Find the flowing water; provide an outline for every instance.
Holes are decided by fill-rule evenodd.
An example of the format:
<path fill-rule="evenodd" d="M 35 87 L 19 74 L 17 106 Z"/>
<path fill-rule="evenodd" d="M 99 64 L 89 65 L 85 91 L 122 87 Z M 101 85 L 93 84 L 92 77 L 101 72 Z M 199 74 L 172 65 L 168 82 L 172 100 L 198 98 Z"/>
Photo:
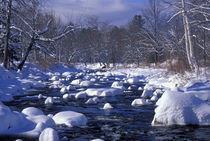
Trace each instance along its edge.
<path fill-rule="evenodd" d="M 61 140 L 83 141 L 87 141 L 93 139 L 99 138 L 108 141 L 114 141 L 123 140 L 127 141 L 148 140 L 210 140 L 210 127 L 190 126 L 179 126 L 159 127 L 155 127 L 151 126 L 152 118 L 153 120 L 155 106 L 154 104 L 145 106 L 135 107 L 131 107 L 131 103 L 135 98 L 140 98 L 142 91 L 138 91 L 137 88 L 146 84 L 142 83 L 137 83 L 132 85 L 128 84 L 123 84 L 127 89 L 130 85 L 132 87 L 131 91 L 125 91 L 123 95 L 119 96 L 111 97 L 100 98 L 101 103 L 94 105 L 88 105 L 84 103 L 88 99 L 77 100 L 75 99 L 63 100 L 61 95 L 58 89 L 50 89 L 46 88 L 30 90 L 25 96 L 15 97 L 15 101 L 6 104 L 13 110 L 20 111 L 25 108 L 33 106 L 42 109 L 46 115 L 49 114 L 54 114 L 63 111 L 69 110 L 78 112 L 82 113 L 87 116 L 88 121 L 86 126 L 80 127 L 75 127 L 71 128 L 64 126 L 57 126 L 56 129 L 57 130 Z M 44 99 L 38 99 L 37 96 L 40 93 L 46 96 L 54 96 L 59 97 L 57 103 L 52 105 L 44 105 Z M 11 136 L 0 136 L 0 141 L 6 140 L 11 141 L 20 138 L 26 141 L 33 140 L 39 140 L 36 138 L 19 137 Z M 89 87 L 98 87 L 98 88 L 110 86 L 114 80 L 114 78 L 110 76 L 109 81 L 97 84 Z M 114 108 L 110 110 L 103 110 L 103 104 L 109 102 Z M 84 90 L 88 88 L 80 88 L 76 91 Z M 73 90 L 72 93 L 76 93 Z"/>

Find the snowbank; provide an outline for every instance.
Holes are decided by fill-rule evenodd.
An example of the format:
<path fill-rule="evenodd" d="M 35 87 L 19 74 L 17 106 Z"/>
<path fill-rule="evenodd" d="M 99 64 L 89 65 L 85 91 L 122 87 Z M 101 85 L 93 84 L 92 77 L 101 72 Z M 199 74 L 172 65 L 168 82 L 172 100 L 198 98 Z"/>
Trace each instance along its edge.
<path fill-rule="evenodd" d="M 152 125 L 186 125 L 190 124 L 197 125 L 210 125 L 210 105 L 205 102 L 192 94 L 178 91 L 166 91 L 162 96 L 157 102 L 158 107 L 155 110 L 155 114 L 154 118 L 152 122 Z"/>

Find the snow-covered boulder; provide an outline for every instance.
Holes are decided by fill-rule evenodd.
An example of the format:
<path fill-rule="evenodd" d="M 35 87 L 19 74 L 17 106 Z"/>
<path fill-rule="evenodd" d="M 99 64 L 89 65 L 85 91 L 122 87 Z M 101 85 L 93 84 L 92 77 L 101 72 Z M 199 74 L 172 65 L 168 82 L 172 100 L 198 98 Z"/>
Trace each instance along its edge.
<path fill-rule="evenodd" d="M 100 101 L 98 97 L 92 97 L 94 98 L 90 98 L 84 103 L 89 104 L 96 104 Z"/>
<path fill-rule="evenodd" d="M 84 91 L 82 91 L 78 93 L 75 95 L 76 100 L 77 99 L 85 99 L 87 95 L 88 94 Z"/>
<path fill-rule="evenodd" d="M 42 131 L 39 137 L 39 141 L 59 141 L 59 135 L 58 137 L 57 131 L 56 131 L 52 128 L 46 128 L 46 129 Z"/>
<path fill-rule="evenodd" d="M 205 102 L 202 100 L 194 96 L 193 94 L 175 91 L 166 91 L 162 96 L 157 102 L 158 103 L 155 104 L 159 106 L 155 109 L 155 115 L 152 122 L 152 125 L 186 125 L 190 124 L 199 125 L 210 125 L 210 105 Z"/>
<path fill-rule="evenodd" d="M 90 81 L 92 82 L 96 82 L 98 80 L 95 78 L 91 78 Z"/>
<path fill-rule="evenodd" d="M 163 93 L 164 92 L 160 89 L 156 89 L 153 94 L 153 95 L 157 96 L 161 96 Z"/>
<path fill-rule="evenodd" d="M 66 87 L 67 91 L 72 91 L 76 90 L 76 87 L 71 85 L 70 85 Z"/>
<path fill-rule="evenodd" d="M 144 99 L 139 98 L 141 99 L 136 99 L 130 104 L 133 106 L 141 106 L 151 104 L 149 102 Z"/>
<path fill-rule="evenodd" d="M 55 81 L 56 81 L 60 78 L 57 76 L 52 76 L 50 79 L 50 80 Z"/>
<path fill-rule="evenodd" d="M 91 83 L 93 82 L 86 80 L 85 81 L 81 81 L 80 86 L 87 87 L 93 84 Z"/>
<path fill-rule="evenodd" d="M 107 88 L 109 89 L 105 89 L 101 94 L 100 97 L 106 97 L 119 95 L 123 94 L 123 90 L 122 89 L 114 88 Z"/>
<path fill-rule="evenodd" d="M 144 86 L 144 90 L 148 90 L 153 91 L 155 90 L 155 87 L 152 85 L 148 83 Z"/>
<path fill-rule="evenodd" d="M 55 101 L 53 97 L 48 97 L 45 101 L 44 103 L 47 104 L 53 104 Z"/>
<path fill-rule="evenodd" d="M 80 84 L 82 80 L 80 79 L 76 79 L 72 81 L 71 84 L 74 85 L 80 85 Z"/>
<path fill-rule="evenodd" d="M 139 81 L 140 80 L 136 77 L 131 77 L 133 78 L 128 78 L 126 82 L 130 84 L 138 83 Z"/>
<path fill-rule="evenodd" d="M 140 87 L 139 86 L 138 91 L 142 91 L 143 89 L 144 88 Z"/>
<path fill-rule="evenodd" d="M 62 76 L 65 77 L 71 77 L 71 72 L 66 72 L 62 73 Z"/>
<path fill-rule="evenodd" d="M 68 91 L 66 87 L 62 87 L 64 88 L 61 88 L 60 93 L 61 91 L 61 94 L 67 93 Z"/>
<path fill-rule="evenodd" d="M 106 103 L 103 108 L 104 110 L 111 109 L 113 108 L 110 103 Z"/>
<path fill-rule="evenodd" d="M 153 95 L 150 100 L 153 101 L 157 101 L 158 100 L 158 96 L 157 95 Z"/>
<path fill-rule="evenodd" d="M 86 90 L 87 95 L 90 96 L 97 96 L 101 97 L 114 96 L 123 94 L 123 90 L 116 88 L 90 88 Z"/>
<path fill-rule="evenodd" d="M 56 124 L 60 125 L 63 124 L 69 127 L 78 126 L 85 126 L 87 122 L 87 120 L 86 116 L 80 113 L 75 112 L 71 111 L 63 111 L 65 112 L 60 112 L 56 114 L 53 116 L 53 120 L 54 120 Z"/>
<path fill-rule="evenodd" d="M 122 85 L 124 84 L 118 81 L 114 81 L 116 82 L 113 82 L 111 86 L 112 88 L 116 88 L 120 89 L 125 90 L 125 87 Z"/>
<path fill-rule="evenodd" d="M 150 90 L 145 89 L 142 94 L 141 97 L 146 98 L 151 98 L 153 96 L 153 92 L 154 91 Z"/>
<path fill-rule="evenodd" d="M 33 116 L 40 115 L 44 115 L 43 111 L 37 108 L 33 107 L 29 107 L 24 109 L 23 108 L 22 113 L 28 116 Z"/>

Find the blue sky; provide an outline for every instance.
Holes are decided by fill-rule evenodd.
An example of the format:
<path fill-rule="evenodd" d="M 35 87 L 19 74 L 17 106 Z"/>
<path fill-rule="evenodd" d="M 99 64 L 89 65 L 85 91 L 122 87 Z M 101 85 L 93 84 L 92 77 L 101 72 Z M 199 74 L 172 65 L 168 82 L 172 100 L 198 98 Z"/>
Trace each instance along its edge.
<path fill-rule="evenodd" d="M 54 11 L 56 15 L 60 16 L 63 21 L 74 20 L 78 20 L 89 15 L 93 15 L 98 16 L 100 21 L 106 21 L 116 25 L 123 25 L 135 15 L 140 13 L 142 8 L 147 4 L 148 0 L 49 0 L 48 3 L 49 7 Z"/>

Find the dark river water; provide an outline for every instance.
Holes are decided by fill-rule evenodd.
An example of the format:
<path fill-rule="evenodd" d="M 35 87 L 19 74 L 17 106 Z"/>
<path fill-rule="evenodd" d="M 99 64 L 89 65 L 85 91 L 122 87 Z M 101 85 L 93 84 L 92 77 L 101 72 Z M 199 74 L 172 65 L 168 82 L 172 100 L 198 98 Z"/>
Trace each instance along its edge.
<path fill-rule="evenodd" d="M 54 114 L 63 111 L 69 110 L 78 112 L 82 113 L 87 117 L 88 121 L 86 126 L 82 127 L 75 127 L 71 128 L 64 126 L 57 126 L 56 129 L 57 130 L 61 140 L 82 141 L 86 141 L 98 138 L 102 139 L 106 141 L 127 141 L 150 140 L 210 140 L 210 127 L 190 126 L 178 126 L 156 127 L 151 126 L 152 118 L 153 120 L 155 106 L 154 104 L 146 106 L 135 107 L 131 106 L 132 101 L 137 98 L 140 98 L 142 91 L 137 90 L 139 86 L 144 86 L 144 83 L 139 83 L 135 84 L 123 84 L 127 89 L 130 85 L 133 88 L 129 91 L 125 91 L 124 95 L 112 97 L 99 98 L 101 102 L 95 105 L 88 105 L 84 103 L 89 97 L 81 100 L 77 100 L 73 98 L 68 100 L 63 100 L 61 95 L 58 89 L 50 89 L 46 88 L 38 89 L 33 89 L 26 93 L 27 97 L 23 96 L 15 97 L 15 101 L 8 103 L 4 103 L 7 105 L 13 110 L 20 111 L 27 107 L 36 107 L 42 109 L 45 114 Z M 45 96 L 55 96 L 60 98 L 56 104 L 50 105 L 44 105 L 44 99 L 38 99 L 37 95 L 41 93 Z M 21 139 L 25 141 L 29 141 L 38 140 L 38 138 L 32 138 L 12 136 L 0 136 L 0 141 L 6 140 L 9 141 L 13 141 L 17 139 Z M 110 86 L 115 79 L 110 76 L 109 81 L 101 83 L 97 83 L 97 85 L 89 86 L 92 88 L 98 87 L 99 88 Z M 102 109 L 105 103 L 109 102 L 114 108 L 110 110 L 104 110 Z M 75 93 L 75 90 L 69 93 Z M 82 89 L 80 88 L 76 91 L 78 91 Z M 84 88 L 83 90 L 88 89 Z"/>

